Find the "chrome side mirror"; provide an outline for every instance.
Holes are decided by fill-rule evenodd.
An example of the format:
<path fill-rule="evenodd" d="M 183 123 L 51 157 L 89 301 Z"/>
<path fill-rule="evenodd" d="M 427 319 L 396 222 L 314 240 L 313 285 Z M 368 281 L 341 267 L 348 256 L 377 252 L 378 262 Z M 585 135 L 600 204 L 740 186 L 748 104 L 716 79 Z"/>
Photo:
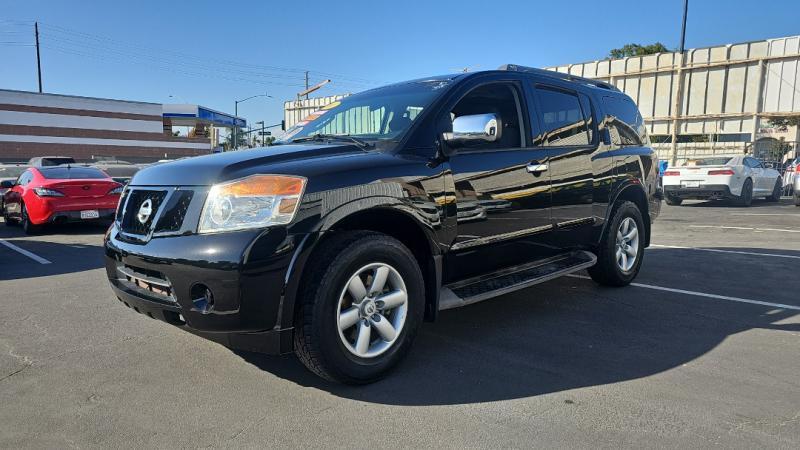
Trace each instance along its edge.
<path fill-rule="evenodd" d="M 455 147 L 465 146 L 471 143 L 495 142 L 499 140 L 501 136 L 501 129 L 499 126 L 497 114 L 492 113 L 484 114 L 468 115 L 457 117 L 453 120 L 453 133 L 443 133 L 443 138 L 450 146 Z"/>

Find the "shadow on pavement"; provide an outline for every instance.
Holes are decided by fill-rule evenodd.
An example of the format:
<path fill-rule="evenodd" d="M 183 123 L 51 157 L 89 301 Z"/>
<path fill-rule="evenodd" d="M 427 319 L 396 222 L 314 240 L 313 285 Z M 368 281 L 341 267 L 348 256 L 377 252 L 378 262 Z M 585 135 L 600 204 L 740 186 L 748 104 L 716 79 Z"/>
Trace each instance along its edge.
<path fill-rule="evenodd" d="M 0 225 L 0 238 L 13 245 L 19 247 L 51 262 L 50 264 L 42 264 L 16 251 L 0 245 L 0 280 L 26 279 L 81 272 L 103 267 L 103 251 L 101 245 L 83 243 L 59 242 L 59 235 L 76 236 L 102 236 L 108 227 L 98 224 L 69 224 L 47 227 L 38 235 L 26 236 L 20 228 Z"/>
<path fill-rule="evenodd" d="M 407 360 L 386 379 L 371 385 L 354 387 L 325 382 L 308 372 L 294 356 L 272 357 L 244 352 L 236 352 L 243 359 L 268 372 L 301 385 L 323 390 L 337 396 L 368 402 L 396 405 L 449 405 L 514 399 L 636 379 L 660 373 L 690 362 L 712 350 L 729 336 L 753 329 L 800 332 L 800 323 L 778 324 L 783 320 L 796 316 L 799 311 L 692 297 L 682 294 L 633 288 L 602 288 L 587 280 L 564 278 L 461 309 L 444 312 L 436 323 L 425 324 Z M 685 251 L 660 250 L 650 252 L 651 260 L 668 253 L 674 258 L 686 257 Z M 700 276 L 694 286 L 682 288 L 715 292 Z M 768 252 L 764 249 L 735 249 Z"/>

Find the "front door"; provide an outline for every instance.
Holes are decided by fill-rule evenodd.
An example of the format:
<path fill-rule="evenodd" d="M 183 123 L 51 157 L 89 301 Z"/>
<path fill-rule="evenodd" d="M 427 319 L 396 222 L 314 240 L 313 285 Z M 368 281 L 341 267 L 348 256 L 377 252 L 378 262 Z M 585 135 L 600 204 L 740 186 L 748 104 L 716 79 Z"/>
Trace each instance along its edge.
<path fill-rule="evenodd" d="M 464 115 L 495 114 L 498 118 L 499 140 L 468 148 L 461 148 L 449 159 L 454 181 L 457 209 L 457 236 L 450 253 L 447 278 L 452 281 L 531 261 L 552 254 L 552 247 L 548 242 L 552 228 L 550 212 L 550 174 L 546 167 L 549 161 L 547 150 L 529 147 L 530 122 L 527 118 L 525 98 L 520 83 L 507 81 L 482 84 L 474 87 L 450 109 L 450 119 Z"/>

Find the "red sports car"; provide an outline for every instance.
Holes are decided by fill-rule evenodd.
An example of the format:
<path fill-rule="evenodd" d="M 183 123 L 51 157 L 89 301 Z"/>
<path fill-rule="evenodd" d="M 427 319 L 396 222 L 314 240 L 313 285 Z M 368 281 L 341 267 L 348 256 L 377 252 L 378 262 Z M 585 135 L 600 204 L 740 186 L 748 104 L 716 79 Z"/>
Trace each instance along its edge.
<path fill-rule="evenodd" d="M 112 179 L 105 173 L 97 168 L 91 167 L 62 165 L 61 166 L 30 168 L 23 172 L 14 184 L 4 195 L 4 217 L 7 225 L 21 223 L 26 233 L 35 233 L 43 224 L 77 221 L 113 220 L 123 186 Z"/>

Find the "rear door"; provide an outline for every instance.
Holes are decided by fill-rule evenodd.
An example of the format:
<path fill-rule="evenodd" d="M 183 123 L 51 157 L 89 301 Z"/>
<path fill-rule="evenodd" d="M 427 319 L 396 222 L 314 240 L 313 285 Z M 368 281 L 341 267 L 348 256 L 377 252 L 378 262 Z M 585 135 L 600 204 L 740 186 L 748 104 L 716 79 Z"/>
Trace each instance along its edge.
<path fill-rule="evenodd" d="M 500 121 L 501 136 L 498 141 L 471 148 L 460 148 L 449 160 L 453 176 L 457 209 L 457 236 L 448 258 L 449 280 L 457 280 L 545 257 L 553 254 L 550 208 L 550 175 L 547 169 L 548 153 L 546 149 L 529 147 L 530 135 L 539 134 L 535 124 L 530 124 L 521 78 L 509 73 L 511 80 L 474 82 L 467 86 L 453 101 L 442 120 L 449 123 L 457 116 L 495 113 Z"/>
<path fill-rule="evenodd" d="M 574 247 L 586 242 L 586 236 L 580 230 L 588 230 L 594 223 L 593 201 L 594 193 L 594 174 L 592 158 L 598 149 L 597 138 L 593 125 L 590 98 L 572 89 L 569 84 L 559 85 L 548 80 L 536 82 L 534 86 L 535 108 L 534 120 L 538 120 L 541 132 L 533 144 L 547 151 L 551 188 L 552 207 L 551 214 L 553 224 L 556 230 L 557 246 L 562 247 Z"/>

